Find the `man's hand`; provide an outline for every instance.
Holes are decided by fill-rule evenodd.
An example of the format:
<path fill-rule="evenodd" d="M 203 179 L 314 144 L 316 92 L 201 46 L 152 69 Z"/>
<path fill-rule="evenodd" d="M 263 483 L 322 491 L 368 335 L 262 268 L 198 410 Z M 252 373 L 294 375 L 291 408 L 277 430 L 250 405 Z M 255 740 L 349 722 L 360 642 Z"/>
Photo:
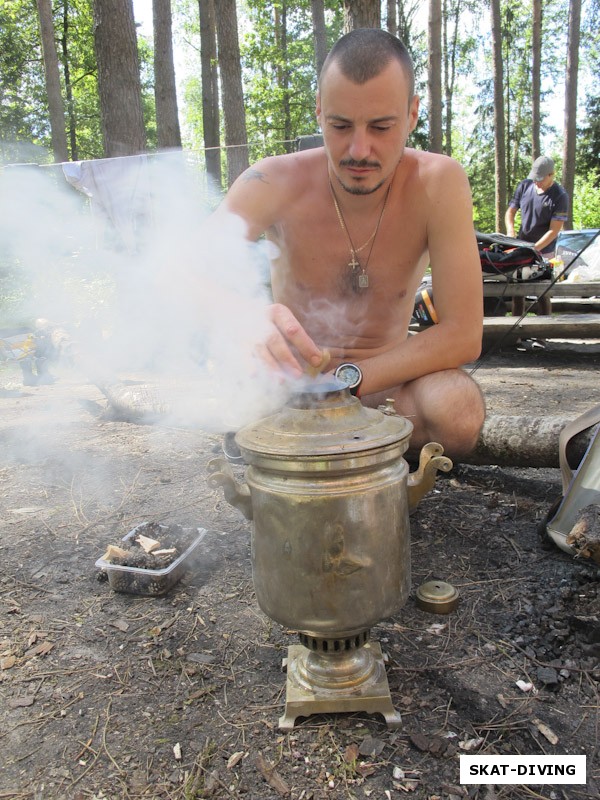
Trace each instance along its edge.
<path fill-rule="evenodd" d="M 281 304 L 273 304 L 268 309 L 268 329 L 266 337 L 255 349 L 257 356 L 273 370 L 295 377 L 300 377 L 306 370 L 306 365 L 318 369 L 326 364 L 323 353 L 310 337 L 289 309 Z"/>

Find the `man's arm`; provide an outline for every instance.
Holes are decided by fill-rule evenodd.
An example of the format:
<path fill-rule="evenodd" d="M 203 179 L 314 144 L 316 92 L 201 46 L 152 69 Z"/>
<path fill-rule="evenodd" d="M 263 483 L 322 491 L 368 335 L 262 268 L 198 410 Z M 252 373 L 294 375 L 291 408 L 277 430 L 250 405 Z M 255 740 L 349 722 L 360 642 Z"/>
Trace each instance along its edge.
<path fill-rule="evenodd" d="M 290 194 L 293 190 L 294 184 L 289 158 L 276 156 L 264 159 L 243 172 L 233 184 L 216 214 L 232 213 L 240 217 L 246 222 L 248 240 L 255 241 L 271 227 L 277 224 L 282 210 L 290 200 Z M 268 320 L 266 335 L 256 347 L 256 355 L 272 369 L 297 377 L 303 373 L 305 363 L 317 368 L 323 362 L 323 354 L 289 309 L 281 304 L 274 304 L 267 309 Z"/>
<path fill-rule="evenodd" d="M 459 367 L 476 358 L 481 350 L 483 320 L 483 296 L 481 268 L 473 224 L 471 192 L 466 175 L 458 163 L 445 157 L 437 156 L 428 178 L 427 194 L 430 199 L 428 213 L 427 234 L 433 282 L 433 297 L 439 323 L 414 336 L 409 337 L 389 351 L 360 361 L 362 372 L 361 396 L 386 390 L 431 373 Z"/>
<path fill-rule="evenodd" d="M 563 220 L 551 219 L 549 230 L 539 239 L 535 243 L 535 248 L 541 251 L 555 240 L 565 225 Z"/>
<path fill-rule="evenodd" d="M 274 224 L 278 221 L 278 210 L 286 200 L 284 166 L 277 161 L 277 157 L 270 157 L 260 161 L 243 172 L 234 182 L 216 213 L 228 212 L 238 215 L 247 223 L 247 238 L 251 241 L 255 241 Z"/>
<path fill-rule="evenodd" d="M 511 237 L 515 238 L 515 221 L 517 210 L 517 208 L 513 206 L 509 206 L 505 214 L 505 223 L 507 235 Z"/>
<path fill-rule="evenodd" d="M 521 200 L 526 182 L 521 181 L 518 185 L 509 203 L 505 216 L 505 223 L 507 235 L 515 238 L 515 220 L 517 212 L 520 208 L 521 204 Z"/>
<path fill-rule="evenodd" d="M 568 216 L 569 202 L 569 198 L 567 194 L 564 190 L 559 190 L 558 197 L 554 197 L 554 207 L 548 231 L 535 243 L 536 248 L 541 250 L 551 244 L 556 239 L 563 228 Z M 554 189 L 558 191 L 558 187 L 552 186 L 550 192 Z"/>

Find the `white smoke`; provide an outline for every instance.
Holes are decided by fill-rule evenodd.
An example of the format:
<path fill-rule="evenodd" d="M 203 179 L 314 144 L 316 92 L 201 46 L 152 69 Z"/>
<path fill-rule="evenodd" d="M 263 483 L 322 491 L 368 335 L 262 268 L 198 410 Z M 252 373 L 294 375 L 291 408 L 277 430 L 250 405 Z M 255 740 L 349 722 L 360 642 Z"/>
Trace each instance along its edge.
<path fill-rule="evenodd" d="M 251 244 L 246 240 L 244 222 L 230 214 L 211 215 L 218 200 L 200 169 L 179 153 L 146 158 L 114 159 L 68 166 L 71 182 L 85 191 L 70 186 L 60 167 L 44 168 L 25 166 L 6 168 L 0 174 L 0 253 L 14 271 L 21 296 L 18 309 L 21 320 L 44 317 L 67 330 L 74 341 L 81 378 L 106 386 L 129 380 L 146 381 L 154 388 L 170 421 L 214 431 L 235 429 L 283 404 L 289 388 L 259 364 L 252 351 L 265 330 L 270 293 L 268 287 L 269 256 L 264 243 Z"/>

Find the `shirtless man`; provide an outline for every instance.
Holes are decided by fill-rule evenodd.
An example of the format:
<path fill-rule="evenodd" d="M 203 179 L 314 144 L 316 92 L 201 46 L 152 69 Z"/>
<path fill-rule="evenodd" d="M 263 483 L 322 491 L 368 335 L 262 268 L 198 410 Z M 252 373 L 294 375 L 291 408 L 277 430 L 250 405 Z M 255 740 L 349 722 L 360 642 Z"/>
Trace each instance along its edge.
<path fill-rule="evenodd" d="M 484 404 L 478 386 L 460 367 L 479 355 L 482 335 L 482 279 L 472 219 L 472 204 L 469 183 L 461 167 L 449 157 L 404 148 L 417 123 L 419 100 L 415 95 L 412 62 L 401 41 L 381 29 L 358 29 L 341 38 L 329 54 L 320 76 L 315 112 L 324 136 L 324 147 L 265 159 L 243 173 L 231 187 L 222 207 L 244 218 L 251 241 L 263 234 L 277 246 L 278 254 L 272 263 L 272 290 L 275 303 L 270 308 L 270 332 L 259 348 L 259 356 L 274 368 L 299 376 L 306 364 L 319 366 L 324 348 L 331 353 L 330 371 L 346 361 L 358 365 L 363 377 L 357 391 L 363 404 L 375 407 L 389 397 L 395 398 L 397 410 L 413 422 L 412 450 L 431 440 L 440 442 L 450 456 L 461 456 L 475 445 L 484 417 Z M 407 336 L 416 293 L 428 263 L 432 265 L 433 291 L 439 323 L 414 336 Z"/>

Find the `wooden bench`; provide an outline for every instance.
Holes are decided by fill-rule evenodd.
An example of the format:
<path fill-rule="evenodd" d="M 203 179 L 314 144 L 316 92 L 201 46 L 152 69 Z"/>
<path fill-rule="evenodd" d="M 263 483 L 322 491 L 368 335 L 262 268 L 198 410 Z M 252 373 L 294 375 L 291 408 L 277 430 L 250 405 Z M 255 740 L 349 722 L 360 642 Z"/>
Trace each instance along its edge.
<path fill-rule="evenodd" d="M 513 316 L 485 316 L 483 324 L 483 348 L 498 342 L 509 345 L 513 344 L 519 339 L 600 339 L 600 313 L 554 313 L 550 315 L 529 315 L 520 320 Z M 577 298 L 583 301 L 590 298 L 600 298 L 600 282 L 579 283 L 559 282 L 551 285 L 549 281 L 514 283 L 498 281 L 483 281 L 483 297 L 507 298 L 516 297 L 539 297 L 547 290 L 547 294 L 558 301 L 562 298 Z M 412 323 L 409 330 L 414 333 L 424 330 L 428 327 L 417 323 Z"/>
<path fill-rule="evenodd" d="M 500 341 L 508 345 L 513 344 L 519 339 L 600 339 L 600 313 L 581 313 L 563 314 L 540 316 L 527 316 L 520 320 L 516 317 L 509 316 L 501 317 L 485 317 L 483 323 L 483 339 L 484 349 L 487 345 Z M 414 333 L 426 330 L 428 326 L 423 326 L 417 323 L 412 323 L 409 330 Z"/>
<path fill-rule="evenodd" d="M 500 339 L 507 344 L 511 344 L 522 338 L 529 339 L 533 338 L 546 339 L 600 339 L 600 314 L 594 313 L 580 313 L 536 316 L 527 316 L 520 320 L 513 316 L 499 317 L 484 317 L 483 336 L 484 343 L 494 342 Z"/>
<path fill-rule="evenodd" d="M 483 281 L 483 297 L 538 297 L 546 291 L 547 296 L 559 298 L 566 297 L 585 298 L 600 297 L 600 282 L 572 282 L 562 281 L 551 285 L 550 281 L 510 283 L 502 281 Z"/>
<path fill-rule="evenodd" d="M 491 316 L 484 319 L 483 345 L 499 341 L 511 344 L 521 338 L 560 339 L 600 339 L 600 313 L 554 313 L 548 316 L 526 316 L 518 322 L 514 316 L 500 317 Z M 600 282 L 571 282 L 563 281 L 552 284 L 548 281 L 508 284 L 497 281 L 484 281 L 483 286 L 484 297 L 500 298 L 521 297 L 537 298 L 544 294 L 552 299 L 552 310 L 565 306 L 568 299 L 581 305 L 581 311 L 594 311 L 595 303 L 589 298 L 600 298 Z"/>

